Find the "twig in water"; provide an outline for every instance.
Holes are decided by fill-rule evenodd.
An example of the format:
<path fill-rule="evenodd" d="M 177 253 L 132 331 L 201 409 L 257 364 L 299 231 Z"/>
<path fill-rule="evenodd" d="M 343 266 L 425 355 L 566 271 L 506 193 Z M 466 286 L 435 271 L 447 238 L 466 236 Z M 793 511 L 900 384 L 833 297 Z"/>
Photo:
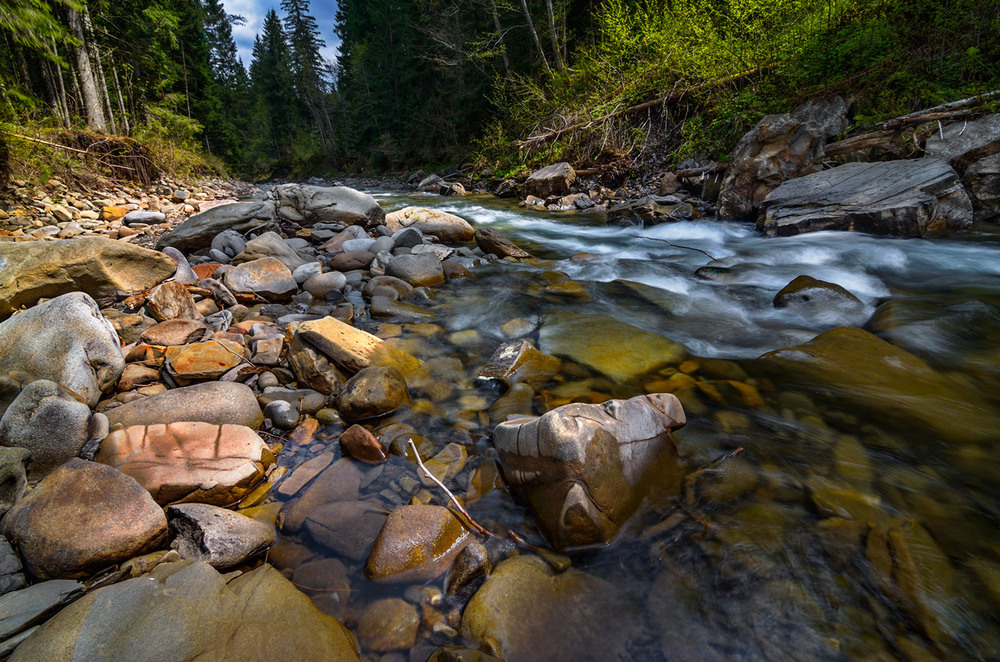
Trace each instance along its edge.
<path fill-rule="evenodd" d="M 467 520 L 470 527 L 480 534 L 489 537 L 499 538 L 500 537 L 488 530 L 476 521 L 462 505 L 451 491 L 436 477 L 429 471 L 423 463 L 412 438 L 408 442 L 412 450 L 417 463 L 425 475 L 444 491 L 453 503 Z"/>
<path fill-rule="evenodd" d="M 718 259 L 701 249 L 696 248 L 677 244 L 665 239 L 658 238 L 652 237 L 645 237 L 643 238 L 659 241 L 666 243 L 671 246 L 682 249 L 691 250 L 699 252 L 705 255 L 714 261 Z"/>

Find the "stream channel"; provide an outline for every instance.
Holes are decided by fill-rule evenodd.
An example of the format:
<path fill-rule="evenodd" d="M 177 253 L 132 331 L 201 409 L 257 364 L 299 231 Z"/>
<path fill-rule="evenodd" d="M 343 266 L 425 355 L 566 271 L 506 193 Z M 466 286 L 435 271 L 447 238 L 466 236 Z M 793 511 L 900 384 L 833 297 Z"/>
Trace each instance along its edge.
<path fill-rule="evenodd" d="M 494 405 L 502 391 L 477 384 L 475 376 L 505 337 L 500 327 L 519 317 L 532 342 L 548 351 L 538 327 L 558 312 L 585 315 L 578 337 L 559 339 L 562 367 L 558 375 L 535 391 L 531 414 L 571 402 L 596 402 L 668 390 L 682 400 L 689 422 L 674 437 L 688 473 L 678 501 L 642 511 L 607 547 L 571 555 L 573 568 L 595 579 L 580 600 L 536 598 L 542 613 L 511 635 L 510 658 L 561 660 L 584 631 L 603 640 L 623 659 L 674 660 L 996 659 L 1000 653 L 1000 409 L 1000 233 L 988 227 L 941 239 L 896 239 L 833 231 L 782 238 L 762 237 L 751 224 L 700 219 L 645 228 L 608 226 L 597 215 L 533 212 L 493 197 L 448 198 L 375 192 L 387 212 L 410 204 L 440 209 L 502 232 L 539 259 L 472 265 L 473 279 L 456 279 L 434 290 L 436 299 L 423 305 L 434 317 L 414 326 L 360 318 L 355 324 L 387 338 L 423 360 L 450 367 L 453 393 L 444 403 L 416 400 L 410 410 L 374 427 L 411 425 L 425 458 L 454 441 L 466 447 L 469 461 L 448 484 L 477 520 L 495 531 L 514 530 L 534 544 L 545 545 L 526 510 L 494 480 L 491 428 L 518 404 Z M 800 274 L 838 284 L 859 298 L 864 308 L 774 307 L 774 295 Z M 312 593 L 319 607 L 344 617 L 375 599 L 401 596 L 406 586 L 375 586 L 348 562 L 349 593 Z M 687 349 L 687 357 L 639 375 L 627 362 L 658 363 L 633 344 L 621 323 L 670 338 Z M 815 353 L 789 352 L 776 360 L 759 360 L 766 352 L 801 345 L 836 327 L 860 327 L 874 335 L 850 335 Z M 380 484 L 416 476 L 414 464 L 394 455 Z M 619 363 L 610 376 L 576 355 L 576 346 Z M 320 448 L 285 452 L 279 463 L 294 468 Z M 447 502 L 436 486 L 427 486 L 437 504 Z M 343 428 L 328 426 L 319 437 L 331 439 Z M 743 451 L 731 459 L 712 462 L 740 447 Z"/>

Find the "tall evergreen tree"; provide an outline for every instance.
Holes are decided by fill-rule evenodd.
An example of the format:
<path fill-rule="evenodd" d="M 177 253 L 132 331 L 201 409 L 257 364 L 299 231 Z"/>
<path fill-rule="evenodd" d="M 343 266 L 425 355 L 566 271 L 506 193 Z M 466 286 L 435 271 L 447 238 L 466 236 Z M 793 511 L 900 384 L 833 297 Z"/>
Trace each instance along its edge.
<path fill-rule="evenodd" d="M 309 0 L 282 0 L 281 7 L 286 13 L 284 22 L 289 48 L 289 64 L 298 96 L 305 106 L 313 129 L 327 148 L 332 137 L 332 129 L 326 102 L 326 96 L 329 90 L 329 73 L 320 53 L 325 44 L 321 38 L 316 20 L 309 12 Z"/>
<path fill-rule="evenodd" d="M 292 162 L 294 144 L 302 127 L 301 108 L 297 100 L 292 79 L 289 48 L 281 22 L 274 10 L 269 10 L 265 17 L 261 33 L 256 37 L 253 49 L 253 58 L 250 69 L 252 107 L 250 144 L 251 144 L 251 168 L 265 172 L 282 165 L 288 166 Z"/>

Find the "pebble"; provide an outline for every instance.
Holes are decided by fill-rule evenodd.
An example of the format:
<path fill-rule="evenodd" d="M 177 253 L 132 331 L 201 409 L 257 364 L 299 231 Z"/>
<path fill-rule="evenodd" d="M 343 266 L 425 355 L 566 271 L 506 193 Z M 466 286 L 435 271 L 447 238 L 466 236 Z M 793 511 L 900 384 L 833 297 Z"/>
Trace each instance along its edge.
<path fill-rule="evenodd" d="M 285 429 L 292 429 L 297 425 L 300 415 L 298 410 L 290 403 L 283 400 L 273 400 L 266 405 L 263 410 L 265 416 L 271 420 L 273 425 Z"/>

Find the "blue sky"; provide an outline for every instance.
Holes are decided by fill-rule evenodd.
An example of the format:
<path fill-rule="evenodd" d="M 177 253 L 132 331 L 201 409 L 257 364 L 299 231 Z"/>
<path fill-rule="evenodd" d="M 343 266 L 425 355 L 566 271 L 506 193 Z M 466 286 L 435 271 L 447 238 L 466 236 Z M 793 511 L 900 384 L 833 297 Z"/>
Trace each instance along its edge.
<path fill-rule="evenodd" d="M 280 6 L 280 0 L 222 0 L 223 5 L 228 13 L 241 15 L 247 20 L 243 26 L 233 26 L 233 35 L 241 58 L 245 66 L 249 67 L 252 57 L 252 48 L 255 36 L 260 32 L 265 14 L 272 7 L 280 17 L 285 16 Z M 322 53 L 325 59 L 334 60 L 336 56 L 336 47 L 333 29 L 337 4 L 337 0 L 310 0 L 310 13 L 316 18 L 322 39 L 327 44 Z"/>

